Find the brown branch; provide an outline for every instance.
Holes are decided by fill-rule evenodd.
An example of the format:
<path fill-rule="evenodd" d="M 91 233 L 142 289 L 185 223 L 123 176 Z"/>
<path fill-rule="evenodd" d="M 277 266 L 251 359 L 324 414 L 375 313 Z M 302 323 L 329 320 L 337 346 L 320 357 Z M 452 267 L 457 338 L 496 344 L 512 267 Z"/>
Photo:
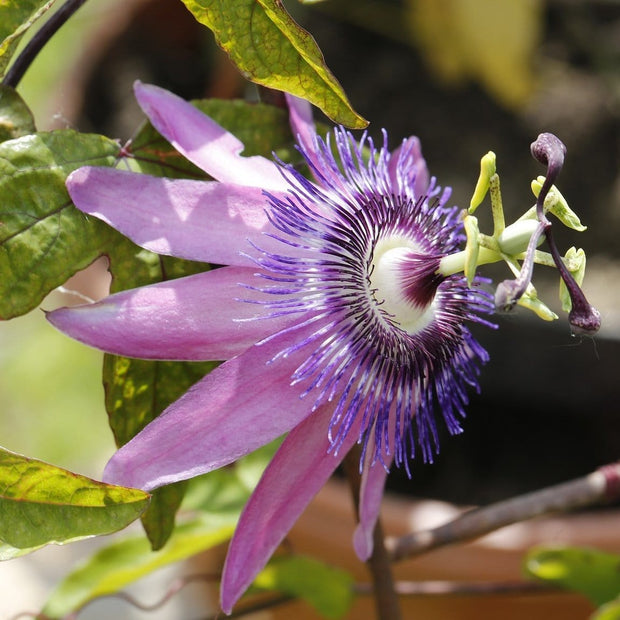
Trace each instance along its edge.
<path fill-rule="evenodd" d="M 522 581 L 487 582 L 419 581 L 396 581 L 394 585 L 397 594 L 401 596 L 422 597 L 472 596 L 513 595 L 535 595 L 568 592 L 557 587 L 543 583 Z M 355 593 L 362 595 L 373 595 L 373 585 L 366 583 L 359 583 L 354 586 Z"/>
<path fill-rule="evenodd" d="M 614 463 L 603 467 L 584 477 L 480 508 L 474 509 L 446 524 L 435 528 L 412 533 L 397 539 L 389 539 L 386 545 L 392 562 L 415 556 L 446 545 L 468 541 L 482 536 L 502 527 L 553 512 L 562 512 L 620 498 L 620 463 Z"/>

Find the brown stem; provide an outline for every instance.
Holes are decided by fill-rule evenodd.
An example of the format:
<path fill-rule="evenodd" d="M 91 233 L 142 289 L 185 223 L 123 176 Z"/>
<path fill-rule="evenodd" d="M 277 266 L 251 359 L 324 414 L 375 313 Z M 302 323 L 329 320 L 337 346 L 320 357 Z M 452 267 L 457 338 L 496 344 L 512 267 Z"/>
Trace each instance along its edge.
<path fill-rule="evenodd" d="M 372 579 L 376 610 L 378 620 L 401 620 L 402 616 L 398 596 L 395 589 L 390 558 L 387 552 L 381 521 L 377 520 L 373 533 L 373 552 L 367 563 Z M 360 463 L 361 451 L 358 445 L 354 447 L 345 458 L 343 464 L 351 490 L 357 518 L 359 517 L 358 506 L 359 508 L 361 477 L 360 472 Z"/>
<path fill-rule="evenodd" d="M 464 582 L 440 581 L 396 581 L 394 585 L 397 593 L 401 596 L 421 597 L 472 596 L 497 596 L 502 595 L 511 596 L 535 595 L 555 593 L 570 593 L 568 591 L 552 585 L 532 581 Z M 373 584 L 357 583 L 354 587 L 356 593 L 361 595 L 373 593 Z"/>
<path fill-rule="evenodd" d="M 418 555 L 439 547 L 471 540 L 510 524 L 553 512 L 567 511 L 601 502 L 616 499 L 620 496 L 620 463 L 614 463 L 601 468 L 587 476 L 470 511 L 450 522 L 437 528 L 412 533 L 398 539 L 388 541 L 389 554 L 392 562 Z"/>

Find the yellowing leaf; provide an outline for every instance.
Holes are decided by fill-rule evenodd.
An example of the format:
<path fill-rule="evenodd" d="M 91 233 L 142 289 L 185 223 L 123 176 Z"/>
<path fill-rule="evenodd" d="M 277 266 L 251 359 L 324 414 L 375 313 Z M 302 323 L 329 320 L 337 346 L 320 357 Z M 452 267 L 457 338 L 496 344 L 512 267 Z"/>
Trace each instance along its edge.
<path fill-rule="evenodd" d="M 48 464 L 0 449 L 0 541 L 18 549 L 25 549 L 55 542 L 64 542 L 90 536 L 105 534 L 120 530 L 136 519 L 148 504 L 149 495 L 142 491 L 107 485 Z M 5 555 L 11 551 L 4 548 Z"/>
<path fill-rule="evenodd" d="M 542 4 L 540 0 L 409 0 L 411 25 L 413 34 L 429 64 L 441 79 L 449 83 L 458 83 L 470 78 L 478 81 L 503 104 L 509 107 L 515 107 L 524 103 L 534 88 L 534 77 L 531 67 L 532 55 L 540 38 L 542 13 Z"/>
<path fill-rule="evenodd" d="M 268 87 L 288 92 L 306 99 L 318 107 L 335 122 L 354 128 L 364 128 L 368 123 L 353 110 L 340 85 L 325 64 L 322 54 L 312 36 L 298 25 L 284 9 L 280 0 L 182 0 L 196 19 L 214 32 L 218 44 L 227 52 L 231 59 L 248 79 Z"/>

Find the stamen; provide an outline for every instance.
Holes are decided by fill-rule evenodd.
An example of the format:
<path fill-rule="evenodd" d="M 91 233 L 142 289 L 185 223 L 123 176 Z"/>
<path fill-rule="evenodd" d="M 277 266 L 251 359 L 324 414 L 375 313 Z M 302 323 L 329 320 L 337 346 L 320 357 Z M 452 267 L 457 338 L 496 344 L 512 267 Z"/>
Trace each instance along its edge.
<path fill-rule="evenodd" d="M 371 462 L 388 467 L 392 456 L 397 465 L 406 464 L 417 440 L 424 459 L 431 460 L 438 448 L 435 410 L 451 432 L 456 432 L 469 387 L 477 387 L 478 368 L 486 359 L 483 349 L 473 345 L 465 320 L 488 324 L 478 315 L 493 312 L 489 295 L 475 287 L 481 280 L 476 278 L 471 289 L 463 276 L 439 273 L 441 257 L 454 253 L 465 238 L 458 209 L 445 206 L 451 192 L 428 179 L 417 141 L 409 140 L 393 154 L 388 151 L 386 135 L 379 149 L 364 135 L 358 144 L 346 130 L 336 129 L 331 140 L 317 138 L 310 153 L 308 144 L 298 146 L 319 183 L 315 185 L 290 166 L 280 165 L 291 188 L 285 197 L 267 194 L 269 220 L 277 231 L 271 238 L 282 243 L 281 252 L 262 251 L 254 261 L 261 269 L 257 285 L 248 287 L 262 292 L 269 317 L 291 312 L 308 313 L 303 325 L 316 327 L 300 342 L 295 342 L 273 357 L 272 363 L 303 348 L 308 355 L 291 376 L 291 383 L 300 387 L 300 397 L 310 398 L 312 411 L 331 402 L 334 407 L 328 433 L 330 452 L 336 454 L 357 419 L 360 424 L 359 437 L 364 453 L 369 443 L 374 451 Z M 294 334 L 297 326 L 279 331 Z M 290 247 L 306 251 L 289 254 Z"/>

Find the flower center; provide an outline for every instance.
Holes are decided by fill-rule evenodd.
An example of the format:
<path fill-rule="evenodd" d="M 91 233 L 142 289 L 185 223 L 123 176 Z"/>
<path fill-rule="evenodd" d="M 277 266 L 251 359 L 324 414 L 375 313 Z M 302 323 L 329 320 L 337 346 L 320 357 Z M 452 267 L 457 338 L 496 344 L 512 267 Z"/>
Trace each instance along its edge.
<path fill-rule="evenodd" d="M 440 258 L 429 255 L 413 240 L 402 236 L 393 236 L 376 241 L 372 259 L 372 266 L 369 276 L 369 288 L 382 317 L 411 335 L 419 332 L 432 322 L 434 316 L 433 303 L 437 287 L 444 277 L 437 273 Z"/>

